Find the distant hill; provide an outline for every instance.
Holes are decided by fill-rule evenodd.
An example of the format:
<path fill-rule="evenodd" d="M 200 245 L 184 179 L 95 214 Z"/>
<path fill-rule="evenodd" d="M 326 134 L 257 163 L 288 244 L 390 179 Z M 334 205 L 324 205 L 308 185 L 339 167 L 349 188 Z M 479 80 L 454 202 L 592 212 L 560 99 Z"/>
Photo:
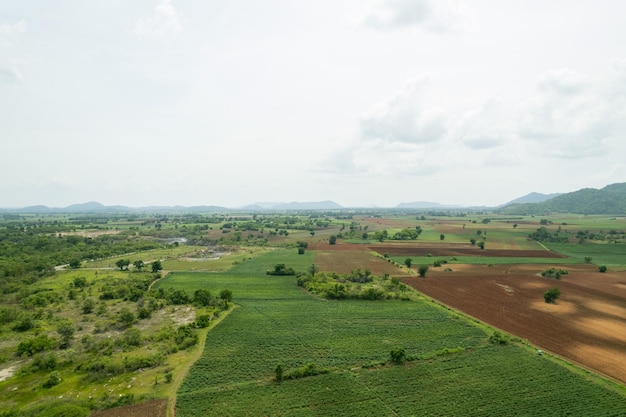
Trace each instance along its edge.
<path fill-rule="evenodd" d="M 559 195 L 543 202 L 539 203 L 511 204 L 499 210 L 505 214 L 536 214 L 559 213 L 592 214 L 603 214 L 626 215 L 626 183 L 615 183 L 607 186 L 601 189 L 587 188 L 573 192 Z"/>
<path fill-rule="evenodd" d="M 526 195 L 513 200 L 501 205 L 503 207 L 508 206 L 514 204 L 541 203 L 551 199 L 562 194 L 560 193 L 545 194 L 533 192 Z"/>

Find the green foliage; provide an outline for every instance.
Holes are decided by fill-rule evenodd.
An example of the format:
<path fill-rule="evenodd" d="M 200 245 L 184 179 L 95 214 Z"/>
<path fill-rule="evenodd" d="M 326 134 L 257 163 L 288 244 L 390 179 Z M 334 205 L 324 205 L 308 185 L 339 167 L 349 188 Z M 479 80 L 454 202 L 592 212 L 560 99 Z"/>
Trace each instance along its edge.
<path fill-rule="evenodd" d="M 287 276 L 291 275 L 295 275 L 295 270 L 292 268 L 288 267 L 287 268 L 285 264 L 281 263 L 282 264 L 277 264 L 275 265 L 273 270 L 267 270 L 266 273 L 268 275 Z"/>
<path fill-rule="evenodd" d="M 562 275 L 566 275 L 569 274 L 569 271 L 561 269 L 557 269 L 553 267 L 552 268 L 545 270 L 541 271 L 541 276 L 545 277 L 552 278 L 559 280 Z"/>
<path fill-rule="evenodd" d="M 59 404 L 52 404 L 45 407 L 41 412 L 37 414 L 37 417 L 86 417 L 90 414 L 90 410 L 82 407 L 78 405 L 70 403 L 63 403 Z"/>
<path fill-rule="evenodd" d="M 604 265 L 602 265 L 598 267 L 599 272 L 604 273 L 607 271 L 607 267 Z"/>
<path fill-rule="evenodd" d="M 490 343 L 497 345 L 508 345 L 510 342 L 510 338 L 506 335 L 502 333 L 499 331 L 494 331 L 492 335 L 491 335 L 489 339 Z"/>
<path fill-rule="evenodd" d="M 156 260 L 151 263 L 151 267 L 152 273 L 157 273 L 163 269 L 163 267 L 160 260 Z"/>
<path fill-rule="evenodd" d="M 546 227 L 542 226 L 536 230 L 537 231 L 528 235 L 529 239 L 535 240 L 541 242 L 567 242 L 568 238 L 561 233 L 557 231 L 552 233 L 548 231 Z"/>
<path fill-rule="evenodd" d="M 231 302 L 233 297 L 233 294 L 231 290 L 227 289 L 224 289 L 220 291 L 220 299 L 224 301 L 225 302 Z"/>
<path fill-rule="evenodd" d="M 55 372 L 50 373 L 47 380 L 46 380 L 42 383 L 42 387 L 45 388 L 50 388 L 61 383 L 62 379 L 57 371 L 53 371 Z"/>
<path fill-rule="evenodd" d="M 331 235 L 329 238 L 329 244 L 331 245 L 335 245 L 336 243 L 337 237 L 335 235 Z"/>
<path fill-rule="evenodd" d="M 406 268 L 410 268 L 412 264 L 412 259 L 410 258 L 406 258 L 404 262 L 404 264 L 408 267 Z"/>
<path fill-rule="evenodd" d="M 278 364 L 275 368 L 275 381 L 279 382 L 283 380 L 284 374 L 283 366 L 280 364 Z"/>
<path fill-rule="evenodd" d="M 72 322 L 66 319 L 60 322 L 57 326 L 57 332 L 61 337 L 60 345 L 59 346 L 63 349 L 67 348 L 70 344 L 75 332 L 75 328 Z"/>
<path fill-rule="evenodd" d="M 425 277 L 427 272 L 428 272 L 429 267 L 426 265 L 420 265 L 418 268 L 418 275 L 421 277 Z"/>
<path fill-rule="evenodd" d="M 544 294 L 544 299 L 546 303 L 555 303 L 558 298 L 560 297 L 561 293 L 559 289 L 555 287 L 548 289 Z"/>
<path fill-rule="evenodd" d="M 399 232 L 394 233 L 392 237 L 393 240 L 417 240 L 421 233 L 422 229 L 421 228 L 419 229 L 407 228 L 405 229 L 404 229 Z"/>
<path fill-rule="evenodd" d="M 32 356 L 37 353 L 53 349 L 56 345 L 56 341 L 45 334 L 41 334 L 31 338 L 27 339 L 20 342 L 17 348 L 16 352 L 18 356 L 26 355 L 28 356 Z"/>
<path fill-rule="evenodd" d="M 283 375 L 281 380 L 285 380 L 305 378 L 311 376 L 322 375 L 330 372 L 330 369 L 318 369 L 314 363 L 308 363 L 301 367 L 292 370 Z M 279 372 L 275 368 L 275 373 Z"/>
<path fill-rule="evenodd" d="M 136 318 L 135 314 L 126 307 L 123 307 L 118 314 L 118 322 L 122 324 L 123 326 L 128 327 L 132 325 L 136 322 Z"/>
<path fill-rule="evenodd" d="M 406 358 L 406 353 L 404 348 L 403 347 L 399 347 L 390 351 L 390 358 L 391 362 L 395 364 L 399 364 L 403 363 Z"/>

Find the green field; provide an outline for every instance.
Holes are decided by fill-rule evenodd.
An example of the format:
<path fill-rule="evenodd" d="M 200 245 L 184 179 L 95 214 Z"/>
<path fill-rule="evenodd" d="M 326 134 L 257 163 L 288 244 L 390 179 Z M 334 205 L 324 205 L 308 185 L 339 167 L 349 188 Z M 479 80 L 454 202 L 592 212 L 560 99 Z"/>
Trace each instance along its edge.
<path fill-rule="evenodd" d="M 303 271 L 312 262 L 312 254 L 297 255 L 290 251 L 276 251 L 243 262 L 225 273 L 176 273 L 159 282 L 159 286 L 177 286 L 192 292 L 199 287 L 216 291 L 227 287 L 233 291 L 238 308 L 209 333 L 203 355 L 191 369 L 178 392 L 176 416 L 245 415 L 381 415 L 626 415 L 626 396 L 616 390 L 594 382 L 593 377 L 573 372 L 544 356 L 540 357 L 521 345 L 495 346 L 489 343 L 487 333 L 475 324 L 426 300 L 414 302 L 390 301 L 330 301 L 314 298 L 296 286 L 295 277 L 266 276 L 263 272 L 279 262 Z M 281 364 L 286 373 L 310 363 L 329 373 L 277 383 L 274 379 L 274 368 Z M 408 357 L 415 359 L 402 365 L 389 365 L 389 351 L 403 346 Z M 455 349 L 456 353 L 444 353 L 446 348 Z"/>

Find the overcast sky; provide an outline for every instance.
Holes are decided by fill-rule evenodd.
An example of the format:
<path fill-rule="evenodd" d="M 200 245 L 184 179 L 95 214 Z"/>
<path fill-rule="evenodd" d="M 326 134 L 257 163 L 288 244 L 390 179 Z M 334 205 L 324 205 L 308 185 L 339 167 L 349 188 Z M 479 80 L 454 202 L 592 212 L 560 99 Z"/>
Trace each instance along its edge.
<path fill-rule="evenodd" d="M 424 201 L 465 205 L 498 205 L 531 192 L 567 192 L 626 180 L 626 1 L 517 1 L 379 0 L 373 1 L 123 0 L 0 1 L 0 208 L 43 204 L 54 207 L 91 201 L 137 207 L 151 205 L 215 205 L 238 207 L 249 203 L 332 200 L 344 206 L 394 206 L 401 202 Z"/>

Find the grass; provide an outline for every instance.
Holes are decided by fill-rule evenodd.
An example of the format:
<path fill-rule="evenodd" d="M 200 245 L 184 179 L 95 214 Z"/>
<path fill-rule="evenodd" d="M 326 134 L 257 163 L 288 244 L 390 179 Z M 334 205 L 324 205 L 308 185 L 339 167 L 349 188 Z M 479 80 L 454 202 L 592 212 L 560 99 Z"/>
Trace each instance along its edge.
<path fill-rule="evenodd" d="M 415 302 L 387 301 L 330 301 L 314 298 L 296 286 L 294 277 L 265 276 L 264 271 L 279 262 L 301 271 L 311 264 L 312 254 L 297 255 L 291 251 L 275 251 L 244 262 L 224 273 L 174 273 L 158 285 L 181 286 L 189 291 L 202 287 L 215 291 L 227 287 L 233 291 L 238 308 L 209 333 L 205 349 L 178 391 L 176 416 L 243 415 L 247 414 L 288 416 L 295 415 L 475 415 L 613 415 L 626 414 L 625 396 L 617 391 L 595 383 L 546 358 L 531 353 L 521 346 L 496 347 L 488 343 L 488 334 L 483 328 L 425 299 Z M 273 381 L 275 366 L 281 363 L 286 373 L 308 363 L 327 370 L 327 374 L 277 383 Z M 403 346 L 409 357 L 422 358 L 400 366 L 388 365 L 389 351 Z M 440 354 L 445 348 L 452 349 L 457 353 Z"/>
<path fill-rule="evenodd" d="M 545 245 L 552 250 L 567 255 L 577 263 L 583 263 L 585 257 L 591 257 L 594 264 L 599 265 L 605 265 L 616 270 L 626 270 L 626 245 L 622 244 L 600 243 L 571 244 L 553 243 L 546 243 Z"/>

